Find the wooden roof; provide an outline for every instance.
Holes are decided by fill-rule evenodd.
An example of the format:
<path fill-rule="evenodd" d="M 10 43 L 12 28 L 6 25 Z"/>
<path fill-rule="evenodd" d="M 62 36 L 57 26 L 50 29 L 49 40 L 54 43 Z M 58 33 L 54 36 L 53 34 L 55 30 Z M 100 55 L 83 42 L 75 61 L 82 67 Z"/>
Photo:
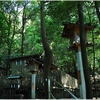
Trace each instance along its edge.
<path fill-rule="evenodd" d="M 21 79 L 23 77 L 19 75 L 14 75 L 16 76 L 8 76 L 8 79 Z"/>
<path fill-rule="evenodd" d="M 65 38 L 69 38 L 74 37 L 74 32 L 80 33 L 80 25 L 79 24 L 69 23 L 64 22 L 62 23 L 64 26 L 62 37 Z M 93 28 L 93 26 L 85 24 L 84 26 L 85 28 L 85 33 L 87 33 L 87 31 L 91 31 Z"/>
<path fill-rule="evenodd" d="M 40 58 L 36 59 L 32 59 L 25 63 L 30 64 L 38 63 L 37 64 L 39 65 L 39 69 L 43 69 L 44 65 L 44 59 Z M 58 70 L 58 67 L 53 64 L 52 65 L 50 69 L 51 70 Z"/>
<path fill-rule="evenodd" d="M 7 59 L 11 62 L 13 62 L 22 60 L 26 60 L 26 63 L 27 65 L 37 63 L 39 65 L 39 69 L 43 69 L 44 63 L 44 59 L 40 57 L 41 56 L 37 54 L 35 55 L 31 55 L 20 57 L 18 57 Z M 52 63 L 51 70 L 58 70 L 58 67 L 57 67 L 53 64 Z"/>
<path fill-rule="evenodd" d="M 40 58 L 40 55 L 38 54 L 34 54 L 36 55 L 30 55 L 18 57 L 16 57 L 8 59 L 10 62 L 22 60 L 28 60 L 32 58 L 36 58 L 34 59 Z"/>

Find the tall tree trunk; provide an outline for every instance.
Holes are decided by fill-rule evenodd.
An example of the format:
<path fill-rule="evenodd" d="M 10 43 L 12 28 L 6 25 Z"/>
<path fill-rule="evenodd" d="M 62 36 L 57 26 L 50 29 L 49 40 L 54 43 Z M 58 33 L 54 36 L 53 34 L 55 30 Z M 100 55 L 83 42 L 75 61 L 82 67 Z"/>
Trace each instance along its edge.
<path fill-rule="evenodd" d="M 87 99 L 92 99 L 93 98 L 92 89 L 90 78 L 90 70 L 88 66 L 87 57 L 86 50 L 85 37 L 84 33 L 85 35 L 84 24 L 83 11 L 81 2 L 79 0 L 78 5 L 78 10 L 79 16 L 80 30 L 80 40 L 81 48 L 82 56 L 83 66 L 85 78 L 86 86 L 86 95 Z"/>
<path fill-rule="evenodd" d="M 11 45 L 10 42 L 10 38 L 9 40 L 11 29 L 11 22 L 12 24 L 11 18 L 11 14 L 9 14 L 9 19 L 7 25 L 8 23 L 8 38 L 7 42 L 8 48 L 8 59 L 10 56 L 11 52 L 10 45 Z"/>
<path fill-rule="evenodd" d="M 9 19 L 7 23 L 8 27 L 8 31 L 7 40 L 7 44 L 8 48 L 7 53 L 7 58 L 8 60 L 9 59 L 11 54 L 11 51 L 10 44 L 11 46 L 10 42 L 10 38 L 9 40 L 11 28 L 11 15 L 9 13 Z M 8 76 L 9 72 L 8 74 L 9 66 L 9 61 L 7 60 L 6 66 L 7 73 L 6 73 Z"/>
<path fill-rule="evenodd" d="M 10 40 L 11 27 L 12 22 L 11 17 L 11 12 L 9 15 L 9 20 L 7 21 L 8 29 L 8 34 L 7 39 L 8 37 L 7 42 L 8 49 L 7 52 L 7 59 L 9 59 L 11 55 L 12 42 L 12 40 Z M 9 72 L 10 64 L 8 60 L 7 61 L 6 65 L 7 73 L 6 73 L 8 76 Z M 13 32 L 12 39 L 13 39 L 14 34 Z"/>
<path fill-rule="evenodd" d="M 24 53 L 24 46 L 25 34 L 24 29 L 25 31 L 26 18 L 25 10 L 26 4 L 25 4 L 23 9 L 22 22 L 22 40 L 21 49 L 21 53 L 22 57 Z"/>
<path fill-rule="evenodd" d="M 96 1 L 94 1 L 95 5 L 96 12 L 98 17 L 100 23 L 100 13 L 98 5 L 98 2 Z"/>
<path fill-rule="evenodd" d="M 45 95 L 45 99 L 48 99 L 48 76 L 50 73 L 50 69 L 52 62 L 52 53 L 48 43 L 48 41 L 46 37 L 46 27 L 45 22 L 44 9 L 44 3 L 45 2 L 41 1 L 41 34 L 43 46 L 45 52 L 44 65 L 44 83 Z"/>
<path fill-rule="evenodd" d="M 94 85 L 95 91 L 94 89 L 93 94 L 96 98 L 97 100 L 97 92 L 96 85 L 95 72 L 95 47 L 94 34 L 92 29 L 92 36 L 93 48 L 93 76 L 92 74 L 93 78 L 94 82 L 93 81 Z"/>
<path fill-rule="evenodd" d="M 9 18 L 8 27 L 9 27 L 8 32 L 8 49 L 7 56 L 8 54 L 7 59 L 10 59 L 12 46 L 15 33 L 16 21 L 16 16 L 15 19 L 13 23 L 14 23 L 13 32 L 11 39 L 12 40 L 9 39 L 11 30 L 11 23 L 12 23 L 10 18 Z M 10 66 L 10 64 L 8 60 L 7 61 L 7 66 L 6 64 L 7 68 L 7 71 L 9 70 Z M 8 76 L 9 72 L 7 72 L 7 73 Z M 8 16 L 10 17 L 10 15 Z"/>

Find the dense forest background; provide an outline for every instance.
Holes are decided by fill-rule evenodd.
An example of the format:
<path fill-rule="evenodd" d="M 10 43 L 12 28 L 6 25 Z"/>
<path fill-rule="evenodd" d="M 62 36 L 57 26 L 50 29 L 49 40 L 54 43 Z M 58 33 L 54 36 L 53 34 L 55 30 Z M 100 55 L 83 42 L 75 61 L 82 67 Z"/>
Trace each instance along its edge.
<path fill-rule="evenodd" d="M 0 1 L 0 65 L 4 66 L 6 69 L 7 65 L 7 61 L 6 60 L 13 57 L 18 57 L 28 55 L 40 54 L 44 57 L 44 51 L 41 36 L 41 26 L 40 21 L 41 23 L 40 14 L 40 2 L 36 1 L 32 1 L 28 0 L 24 1 L 17 1 L 13 0 L 15 1 Z M 46 36 L 48 40 L 50 48 L 52 51 L 53 58 L 52 62 L 62 70 L 68 73 L 73 73 L 77 70 L 76 63 L 76 54 L 75 52 L 68 49 L 69 45 L 70 47 L 69 39 L 63 38 L 61 36 L 63 32 L 63 27 L 62 22 L 74 23 L 78 23 L 79 22 L 78 11 L 78 6 L 77 8 L 78 1 L 52 1 L 46 1 L 44 7 L 45 12 L 46 28 Z M 100 28 L 99 17 L 100 13 L 99 10 L 100 2 L 86 1 L 88 2 L 82 2 L 84 18 L 84 23 L 87 24 L 91 25 L 95 27 L 92 31 L 88 32 L 88 42 L 94 43 L 92 47 L 87 48 L 87 53 L 89 68 L 90 66 L 91 76 L 94 72 L 94 68 L 96 73 L 100 73 L 100 40 L 100 31 L 99 33 Z"/>

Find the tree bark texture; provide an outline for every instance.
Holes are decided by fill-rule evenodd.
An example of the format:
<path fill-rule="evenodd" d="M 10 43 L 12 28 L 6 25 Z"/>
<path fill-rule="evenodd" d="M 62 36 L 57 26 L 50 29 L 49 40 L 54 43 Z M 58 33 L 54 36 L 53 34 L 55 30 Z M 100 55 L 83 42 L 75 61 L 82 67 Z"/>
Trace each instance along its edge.
<path fill-rule="evenodd" d="M 26 6 L 26 4 L 25 4 L 23 9 L 22 22 L 22 39 L 21 50 L 21 54 L 23 57 L 24 51 L 24 46 L 25 34 L 24 29 L 25 31 L 26 18 L 25 10 Z"/>
<path fill-rule="evenodd" d="M 86 50 L 85 37 L 84 23 L 83 12 L 82 5 L 80 1 L 78 3 L 78 12 L 79 16 L 80 30 L 80 41 L 81 47 L 82 59 L 84 72 L 86 85 L 86 95 L 87 99 L 92 99 L 93 98 L 92 89 L 90 78 L 90 70 L 88 66 L 87 57 Z"/>
<path fill-rule="evenodd" d="M 8 60 L 9 59 L 11 55 L 11 51 L 13 42 L 14 34 L 15 36 L 15 25 L 14 23 L 12 38 L 11 36 L 11 41 L 9 37 L 10 37 L 11 27 L 12 22 L 11 17 L 11 15 L 9 15 L 9 19 L 7 23 L 8 27 L 9 27 L 8 30 L 8 45 L 7 43 L 8 47 L 7 58 Z M 9 62 L 7 59 L 6 69 L 7 67 L 7 76 L 9 73 L 8 71 L 10 67 Z M 15 18 L 15 20 L 16 20 L 16 19 Z M 15 24 L 15 21 L 14 22 Z"/>
<path fill-rule="evenodd" d="M 41 1 L 41 34 L 43 46 L 45 52 L 44 65 L 44 85 L 45 95 L 45 99 L 48 99 L 48 77 L 50 73 L 50 69 L 52 62 L 52 52 L 49 46 L 48 39 L 47 41 L 46 34 L 46 27 L 45 22 L 44 9 L 44 3 L 45 2 Z"/>

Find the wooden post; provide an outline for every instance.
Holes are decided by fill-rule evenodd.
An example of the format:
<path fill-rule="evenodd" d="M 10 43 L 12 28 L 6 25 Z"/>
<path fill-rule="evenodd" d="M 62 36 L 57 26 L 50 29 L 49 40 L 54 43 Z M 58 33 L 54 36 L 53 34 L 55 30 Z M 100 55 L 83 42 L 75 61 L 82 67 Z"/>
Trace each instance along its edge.
<path fill-rule="evenodd" d="M 78 72 L 78 81 L 80 92 L 80 98 L 82 99 L 86 99 L 86 90 L 85 81 L 83 68 L 82 59 L 80 48 L 81 47 L 77 47 L 79 48 L 77 53 L 76 54 L 77 58 Z"/>
<path fill-rule="evenodd" d="M 36 73 L 34 73 L 36 72 L 32 73 L 32 77 L 31 90 L 31 99 L 35 99 L 35 95 L 37 94 L 35 94 L 36 88 L 35 90 L 36 86 Z"/>

